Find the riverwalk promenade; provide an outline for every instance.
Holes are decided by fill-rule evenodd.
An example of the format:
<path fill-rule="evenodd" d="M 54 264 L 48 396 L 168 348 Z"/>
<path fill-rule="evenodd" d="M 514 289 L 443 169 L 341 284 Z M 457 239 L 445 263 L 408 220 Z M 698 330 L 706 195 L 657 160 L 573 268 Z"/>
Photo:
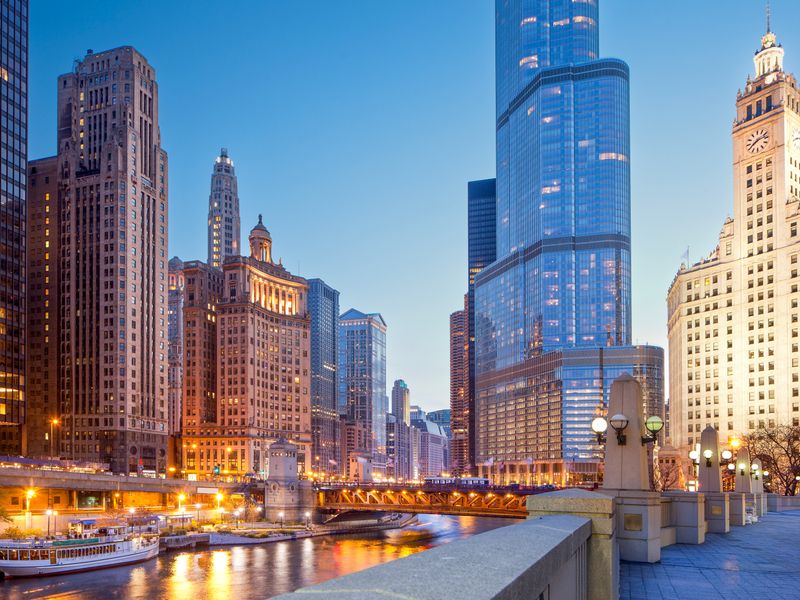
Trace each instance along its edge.
<path fill-rule="evenodd" d="M 779 600 L 797 600 L 800 596 L 800 509 L 779 513 L 768 512 L 757 524 L 733 528 L 727 535 L 707 533 L 704 545 L 676 544 L 662 549 L 660 562 L 652 564 L 627 562 L 621 562 L 621 600 L 754 600 L 758 599 Z"/>

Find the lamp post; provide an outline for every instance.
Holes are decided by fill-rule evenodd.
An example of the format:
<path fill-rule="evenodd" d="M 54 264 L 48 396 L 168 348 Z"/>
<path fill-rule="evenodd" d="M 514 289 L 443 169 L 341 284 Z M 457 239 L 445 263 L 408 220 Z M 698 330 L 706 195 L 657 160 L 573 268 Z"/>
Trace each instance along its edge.
<path fill-rule="evenodd" d="M 48 508 L 46 511 L 47 519 L 47 536 L 49 539 L 50 535 L 50 519 L 53 513 L 53 510 Z"/>
<path fill-rule="evenodd" d="M 235 525 L 238 530 L 239 527 L 239 518 L 241 513 L 240 509 L 236 509 L 233 514 L 234 514 L 235 520 Z"/>
<path fill-rule="evenodd" d="M 28 489 L 25 496 L 26 500 L 26 528 L 30 529 L 32 526 L 32 516 L 30 510 L 30 504 L 31 500 L 36 494 L 35 490 L 32 489 Z"/>
<path fill-rule="evenodd" d="M 258 520 L 261 520 L 261 514 L 263 510 L 263 507 L 260 505 L 256 507 L 256 510 L 258 514 Z"/>
<path fill-rule="evenodd" d="M 180 493 L 177 498 L 178 500 L 178 515 L 182 514 L 182 504 L 185 499 L 186 499 L 186 495 L 184 493 Z"/>
<path fill-rule="evenodd" d="M 309 529 L 310 527 L 310 523 L 311 513 L 308 511 L 306 511 L 305 514 L 306 524 L 306 528 Z"/>
<path fill-rule="evenodd" d="M 283 513 L 282 511 L 278 513 L 278 517 L 279 515 L 281 529 L 283 529 L 284 525 L 284 511 Z"/>
<path fill-rule="evenodd" d="M 200 512 L 201 504 L 199 503 L 198 502 L 195 506 L 197 513 L 197 522 L 199 526 L 200 516 Z"/>

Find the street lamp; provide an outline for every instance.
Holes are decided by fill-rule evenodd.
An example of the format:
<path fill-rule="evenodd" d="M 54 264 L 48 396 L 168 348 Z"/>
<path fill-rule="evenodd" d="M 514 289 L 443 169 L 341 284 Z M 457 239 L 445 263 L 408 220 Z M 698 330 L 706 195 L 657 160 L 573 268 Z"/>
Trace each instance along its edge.
<path fill-rule="evenodd" d="M 707 449 L 703 451 L 703 457 L 705 458 L 706 462 L 706 466 L 710 468 L 712 465 L 712 460 L 713 452 L 711 449 Z"/>
<path fill-rule="evenodd" d="M 53 513 L 53 510 L 48 508 L 45 512 L 46 512 L 47 518 L 47 533 L 48 539 L 50 536 L 50 519 Z"/>
<path fill-rule="evenodd" d="M 733 457 L 732 452 L 727 449 L 722 451 L 721 455 L 723 459 L 723 460 L 728 461 Z"/>
<path fill-rule="evenodd" d="M 742 462 L 739 462 L 738 464 L 739 472 L 740 476 L 744 476 L 746 471 L 747 467 L 746 463 Z"/>
<path fill-rule="evenodd" d="M 196 503 L 195 506 L 197 513 L 197 521 L 199 525 L 200 517 L 200 511 L 201 505 L 200 503 Z"/>
<path fill-rule="evenodd" d="M 605 441 L 605 434 L 608 427 L 608 423 L 605 418 L 601 417 L 597 417 L 593 419 L 591 425 L 592 431 L 596 434 L 597 438 L 597 444 L 602 445 Z"/>
<path fill-rule="evenodd" d="M 54 449 L 54 427 L 60 425 L 60 420 L 57 418 L 53 418 L 49 420 L 50 428 L 50 454 L 51 458 L 55 458 Z"/>
<path fill-rule="evenodd" d="M 280 519 L 281 529 L 283 529 L 284 525 L 284 514 L 282 511 L 278 513 L 279 519 Z"/>
<path fill-rule="evenodd" d="M 306 527 L 309 528 L 310 528 L 310 523 L 311 513 L 308 511 L 305 512 L 306 523 Z"/>
<path fill-rule="evenodd" d="M 237 530 L 239 526 L 239 517 L 241 513 L 240 509 L 236 509 L 234 512 L 236 526 Z"/>
<path fill-rule="evenodd" d="M 256 507 L 256 510 L 258 514 L 258 520 L 262 519 L 261 518 L 261 514 L 263 510 L 263 507 L 259 505 L 259 506 Z"/>
<path fill-rule="evenodd" d="M 616 433 L 618 445 L 626 445 L 626 438 L 624 431 L 628 425 L 629 421 L 627 417 L 620 413 L 611 417 L 609 423 Z"/>
<path fill-rule="evenodd" d="M 182 504 L 185 499 L 186 499 L 186 495 L 184 493 L 180 493 L 177 498 L 178 500 L 178 514 L 182 514 Z"/>
<path fill-rule="evenodd" d="M 658 433 L 663 429 L 664 425 L 663 419 L 655 414 L 646 419 L 645 424 L 645 428 L 648 433 L 641 438 L 642 445 L 652 442 L 656 442 Z"/>

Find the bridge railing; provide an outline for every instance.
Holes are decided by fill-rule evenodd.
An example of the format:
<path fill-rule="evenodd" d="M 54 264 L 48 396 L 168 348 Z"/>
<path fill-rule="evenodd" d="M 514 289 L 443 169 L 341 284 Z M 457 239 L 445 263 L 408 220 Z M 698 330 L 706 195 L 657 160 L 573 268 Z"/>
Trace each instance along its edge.
<path fill-rule="evenodd" d="M 384 597 L 427 599 L 452 598 L 455 590 L 470 590 L 470 597 L 491 598 L 498 600 L 529 598 L 536 600 L 552 600 L 564 598 L 583 600 L 587 598 L 588 563 L 587 558 L 587 544 L 592 532 L 591 519 L 567 514 L 530 519 L 519 524 L 504 527 L 445 545 L 278 597 L 287 600 L 297 600 L 305 595 L 319 598 L 331 596 L 341 600 L 357 600 L 368 597 Z"/>

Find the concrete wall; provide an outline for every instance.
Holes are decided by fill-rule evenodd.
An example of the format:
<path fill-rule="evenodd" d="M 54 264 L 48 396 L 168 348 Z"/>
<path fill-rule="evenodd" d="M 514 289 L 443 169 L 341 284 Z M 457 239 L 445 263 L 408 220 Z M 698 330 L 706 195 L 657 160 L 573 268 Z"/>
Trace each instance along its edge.
<path fill-rule="evenodd" d="M 538 600 L 585 600 L 587 593 L 587 544 L 592 532 L 591 520 L 583 517 L 560 515 L 528 519 L 522 523 L 501 528 L 329 581 L 277 597 L 289 600 L 297 600 L 303 596 L 349 600 L 378 597 L 411 598 L 418 600 L 438 600 L 457 596 L 461 600 L 481 599 L 508 600 L 523 598 Z"/>

